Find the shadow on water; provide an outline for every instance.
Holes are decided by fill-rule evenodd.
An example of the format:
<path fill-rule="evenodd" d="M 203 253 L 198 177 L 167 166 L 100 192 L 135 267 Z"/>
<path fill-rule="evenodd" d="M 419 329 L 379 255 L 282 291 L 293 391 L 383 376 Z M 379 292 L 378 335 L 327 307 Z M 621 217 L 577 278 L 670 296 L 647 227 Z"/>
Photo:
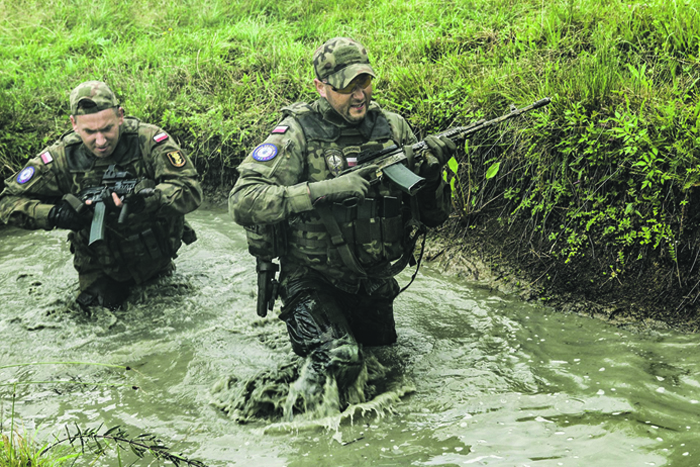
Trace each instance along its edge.
<path fill-rule="evenodd" d="M 40 440 L 59 435 L 66 425 L 120 427 L 133 435 L 152 432 L 173 449 L 212 466 L 402 466 L 406 465 L 573 466 L 700 465 L 700 447 L 697 442 L 700 390 L 696 336 L 663 331 L 635 331 L 525 303 L 443 275 L 426 265 L 414 284 L 395 302 L 399 341 L 391 347 L 366 349 L 369 356 L 388 370 L 381 381 L 388 387 L 368 404 L 352 406 L 346 416 L 296 426 L 252 417 L 239 424 L 222 407 L 222 381 L 252 381 L 260 374 L 279 376 L 294 362 L 282 322 L 272 316 L 262 319 L 255 314 L 255 272 L 242 232 L 222 210 L 209 209 L 187 216 L 198 231 L 199 241 L 182 249 L 174 275 L 136 289 L 124 310 L 85 315 L 72 303 L 78 287 L 64 232 L 28 232 L 6 228 L 0 246 L 0 334 L 0 366 L 33 362 L 63 362 L 0 369 L 3 382 L 16 385 L 15 416 L 30 433 L 35 429 Z M 13 386 L 0 386 L 3 429 L 7 428 Z M 90 362 L 129 366 L 131 370 L 66 362 Z M 409 271 L 399 278 L 405 285 Z"/>

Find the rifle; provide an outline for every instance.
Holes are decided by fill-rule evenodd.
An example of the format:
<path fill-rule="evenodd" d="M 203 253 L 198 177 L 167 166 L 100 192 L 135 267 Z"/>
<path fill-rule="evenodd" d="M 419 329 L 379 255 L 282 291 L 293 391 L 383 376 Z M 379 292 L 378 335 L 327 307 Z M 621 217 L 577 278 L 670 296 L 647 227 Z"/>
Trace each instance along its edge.
<path fill-rule="evenodd" d="M 256 271 L 258 275 L 257 314 L 261 317 L 265 317 L 268 310 L 272 311 L 278 294 L 279 283 L 275 277 L 275 275 L 279 268 L 279 266 L 271 261 L 256 257 Z"/>
<path fill-rule="evenodd" d="M 417 175 L 407 168 L 407 157 L 402 148 L 393 145 L 389 147 L 373 153 L 365 153 L 358 155 L 357 166 L 348 170 L 353 170 L 368 162 L 378 165 L 377 177 L 382 180 L 386 177 L 398 186 L 403 191 L 412 196 L 424 185 L 425 179 Z M 547 105 L 551 102 L 551 98 L 543 98 L 526 107 L 511 110 L 510 112 L 491 120 L 482 119 L 464 127 L 456 127 L 434 136 L 440 137 L 444 136 L 454 141 L 464 139 L 472 134 L 500 123 L 505 120 L 516 117 L 524 113 Z M 421 153 L 430 150 L 426 142 L 421 140 L 411 146 L 414 156 L 419 159 Z"/>
<path fill-rule="evenodd" d="M 91 200 L 94 209 L 88 246 L 104 239 L 106 211 L 105 198 L 111 198 L 111 193 L 115 193 L 121 197 L 125 197 L 134 191 L 135 187 L 143 179 L 136 179 L 127 171 L 120 171 L 118 167 L 113 164 L 108 167 L 103 176 L 101 186 L 92 187 L 84 190 L 79 194 L 79 198 L 83 201 Z M 121 224 L 125 221 L 128 211 L 127 207 L 129 203 L 123 203 L 117 223 Z"/>

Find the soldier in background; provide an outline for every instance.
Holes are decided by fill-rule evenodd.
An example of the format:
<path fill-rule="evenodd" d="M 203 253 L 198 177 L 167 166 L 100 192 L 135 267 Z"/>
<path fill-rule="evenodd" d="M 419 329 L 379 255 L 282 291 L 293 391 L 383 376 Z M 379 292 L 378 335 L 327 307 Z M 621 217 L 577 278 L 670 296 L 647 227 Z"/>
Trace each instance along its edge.
<path fill-rule="evenodd" d="M 426 142 L 431 150 L 422 165 L 408 168 L 426 178 L 427 184 L 413 198 L 388 184 L 376 183 L 377 166 L 360 166 L 354 171 L 346 170 L 356 165 L 358 155 L 395 145 L 406 148 L 418 141 L 406 121 L 399 115 L 384 110 L 371 99 L 375 73 L 369 62 L 367 50 L 355 40 L 339 37 L 329 40 L 315 51 L 313 61 L 316 78 L 314 83 L 320 98 L 312 103 L 298 103 L 282 109 L 282 118 L 265 141 L 254 149 L 238 168 L 240 176 L 229 196 L 229 210 L 234 220 L 251 232 L 265 245 L 286 243 L 283 249 L 267 256 L 280 256 L 280 296 L 283 302 L 280 318 L 285 321 L 294 353 L 308 357 L 299 380 L 293 385 L 285 408 L 286 416 L 290 419 L 292 407 L 301 400 L 303 408 L 318 402 L 327 379 L 331 377 L 342 391 L 355 383 L 363 365 L 362 346 L 381 346 L 396 342 L 393 302 L 401 289 L 394 277 L 412 258 L 415 241 L 410 234 L 419 226 L 436 227 L 446 220 L 451 208 L 449 188 L 441 178 L 441 168 L 455 151 L 455 144 L 447 138 L 427 137 Z M 286 242 L 264 237 L 269 234 L 286 237 Z M 251 252 L 261 251 L 260 245 L 251 245 Z"/>
<path fill-rule="evenodd" d="M 75 268 L 78 272 L 80 292 L 77 301 L 83 308 L 95 305 L 116 309 L 124 302 L 131 286 L 174 270 L 173 258 L 183 242 L 190 243 L 197 238 L 183 216 L 196 209 L 202 202 L 202 192 L 194 166 L 173 139 L 161 129 L 124 115 L 124 111 L 111 89 L 104 82 L 88 81 L 79 85 L 70 94 L 70 119 L 73 129 L 28 162 L 22 170 L 5 181 L 6 188 L 0 195 L 0 221 L 25 229 L 67 229 Z M 126 198 L 106 190 L 101 201 L 107 206 L 104 240 L 88 245 L 93 209 L 78 197 L 83 190 L 100 186 L 104 175 L 109 167 L 126 172 L 140 181 Z M 125 206 L 129 214 L 119 222 L 119 215 Z"/>

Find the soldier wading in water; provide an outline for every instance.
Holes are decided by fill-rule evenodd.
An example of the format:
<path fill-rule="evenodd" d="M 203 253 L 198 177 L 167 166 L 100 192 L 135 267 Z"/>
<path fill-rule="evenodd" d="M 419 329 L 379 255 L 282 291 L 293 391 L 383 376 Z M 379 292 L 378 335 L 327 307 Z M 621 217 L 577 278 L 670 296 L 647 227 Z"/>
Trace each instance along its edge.
<path fill-rule="evenodd" d="M 97 305 L 116 310 L 126 299 L 131 286 L 174 270 L 173 259 L 183 242 L 190 243 L 196 239 L 195 233 L 185 221 L 184 215 L 196 209 L 202 203 L 202 192 L 195 168 L 180 148 L 166 132 L 156 126 L 143 123 L 132 117 L 125 117 L 123 108 L 110 88 L 101 81 L 86 81 L 70 93 L 70 119 L 73 129 L 29 161 L 22 170 L 5 181 L 6 188 L 0 195 L 0 221 L 26 229 L 67 229 L 75 268 L 78 272 L 80 292 L 77 301 L 84 308 Z M 130 187 L 128 194 L 120 196 L 103 183 L 106 178 Z M 95 196 L 85 201 L 81 195 L 87 191 L 94 191 Z M 94 212 L 99 212 L 97 228 L 92 229 Z"/>
<path fill-rule="evenodd" d="M 281 265 L 279 294 L 283 303 L 280 319 L 285 321 L 294 353 L 307 358 L 299 379 L 291 386 L 285 409 L 286 418 L 291 419 L 293 410 L 312 410 L 322 399 L 326 382 L 337 383 L 340 395 L 339 408 L 353 400 L 342 400 L 344 393 L 355 384 L 363 367 L 363 347 L 390 345 L 397 340 L 392 303 L 401 290 L 394 276 L 411 261 L 418 231 L 437 226 L 446 220 L 451 209 L 449 188 L 441 178 L 441 168 L 455 151 L 455 145 L 450 139 L 431 136 L 425 140 L 430 150 L 418 165 L 409 157 L 409 169 L 427 180 L 415 196 L 409 196 L 391 183 L 378 183 L 376 165 L 358 163 L 358 157 L 395 145 L 409 148 L 418 141 L 403 117 L 384 110 L 371 99 L 375 73 L 369 62 L 367 50 L 355 40 L 339 37 L 328 40 L 314 52 L 313 61 L 316 78 L 314 82 L 319 98 L 311 103 L 297 103 L 282 109 L 281 119 L 264 142 L 256 147 L 238 167 L 240 176 L 229 196 L 229 210 L 234 220 L 247 229 L 250 251 L 264 260 L 279 257 Z"/>

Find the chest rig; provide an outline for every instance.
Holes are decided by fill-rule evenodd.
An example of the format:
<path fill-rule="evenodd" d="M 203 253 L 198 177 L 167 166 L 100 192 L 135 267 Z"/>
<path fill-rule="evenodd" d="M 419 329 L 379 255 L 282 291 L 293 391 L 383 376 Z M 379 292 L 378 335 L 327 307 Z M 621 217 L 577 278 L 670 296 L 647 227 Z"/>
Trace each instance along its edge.
<path fill-rule="evenodd" d="M 371 185 L 368 196 L 362 201 L 355 198 L 346 199 L 342 203 L 320 204 L 314 210 L 290 222 L 288 234 L 288 254 L 296 261 L 320 271 L 338 282 L 354 282 L 360 279 L 393 277 L 398 271 L 391 267 L 391 262 L 401 258 L 409 247 L 409 241 L 405 225 L 411 218 L 411 209 L 402 202 L 402 192 L 394 187 L 381 184 Z M 293 112 L 303 129 L 307 144 L 307 181 L 312 182 L 324 180 L 339 176 L 345 170 L 354 166 L 362 154 L 374 152 L 395 144 L 390 124 L 380 110 L 371 110 L 359 126 L 335 125 L 323 119 L 320 114 L 309 109 Z"/>
<path fill-rule="evenodd" d="M 68 238 L 77 257 L 90 258 L 98 263 L 108 272 L 114 271 L 126 267 L 137 283 L 142 281 L 140 268 L 135 266 L 144 263 L 156 264 L 169 261 L 180 246 L 180 234 L 171 235 L 167 233 L 182 231 L 185 219 L 174 218 L 169 220 L 146 216 L 135 217 L 124 223 L 117 223 L 118 214 L 114 212 L 109 214 L 103 241 L 88 246 L 89 236 L 89 228 L 74 232 L 70 232 Z M 71 132 L 62 138 L 64 157 L 57 158 L 57 162 L 61 159 L 53 168 L 65 192 L 78 195 L 85 189 L 100 186 L 105 173 L 112 165 L 116 165 L 121 171 L 126 171 L 134 178 L 152 178 L 141 145 L 142 136 L 139 132 L 139 120 L 131 118 L 125 118 L 115 153 L 105 159 L 96 158 L 83 146 L 79 137 Z"/>

